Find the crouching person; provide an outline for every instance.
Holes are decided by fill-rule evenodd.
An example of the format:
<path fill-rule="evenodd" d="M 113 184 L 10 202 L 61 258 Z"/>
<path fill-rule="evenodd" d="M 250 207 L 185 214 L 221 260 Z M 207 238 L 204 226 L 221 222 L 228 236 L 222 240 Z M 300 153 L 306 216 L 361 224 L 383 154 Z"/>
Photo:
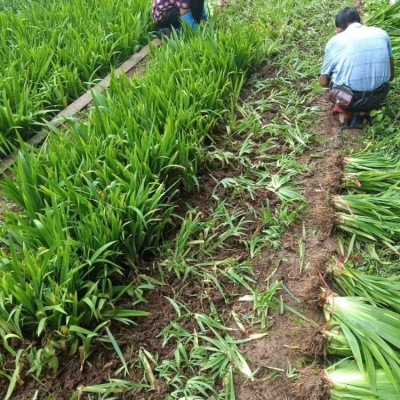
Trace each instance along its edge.
<path fill-rule="evenodd" d="M 193 30 L 197 30 L 197 25 L 202 21 L 207 21 L 207 15 L 204 6 L 204 0 L 154 0 L 153 7 L 153 18 L 159 28 L 159 36 L 170 36 L 173 28 L 179 32 L 185 20 Z"/>
<path fill-rule="evenodd" d="M 367 27 L 361 24 L 360 15 L 356 9 L 347 7 L 339 12 L 336 17 L 335 22 L 338 34 L 330 39 L 326 47 L 323 65 L 320 78 L 321 86 L 330 88 L 330 101 L 342 109 L 355 112 L 371 110 L 381 105 L 389 92 L 389 83 L 394 77 L 394 68 L 392 48 L 389 37 L 385 31 L 376 27 Z"/>

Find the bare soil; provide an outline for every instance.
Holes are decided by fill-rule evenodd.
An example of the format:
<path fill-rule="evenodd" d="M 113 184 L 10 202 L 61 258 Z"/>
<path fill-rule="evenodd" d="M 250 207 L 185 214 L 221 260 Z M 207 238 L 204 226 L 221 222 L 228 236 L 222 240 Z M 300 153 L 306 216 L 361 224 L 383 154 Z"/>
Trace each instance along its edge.
<path fill-rule="evenodd" d="M 298 400 L 324 400 L 328 398 L 318 373 L 310 373 L 310 367 L 301 373 L 296 381 L 287 379 L 286 372 L 289 366 L 301 369 L 306 361 L 320 360 L 319 366 L 323 367 L 324 346 L 323 339 L 318 333 L 317 327 L 325 322 L 320 306 L 321 288 L 326 288 L 326 269 L 335 256 L 339 256 L 339 250 L 333 235 L 335 224 L 335 215 L 330 203 L 330 197 L 339 191 L 342 174 L 342 161 L 339 155 L 346 145 L 353 143 L 362 134 L 360 130 L 345 131 L 339 135 L 339 122 L 330 112 L 331 106 L 326 97 L 320 96 L 315 100 L 321 107 L 322 120 L 311 129 L 319 139 L 319 144 L 303 155 L 302 161 L 310 167 L 311 171 L 300 178 L 303 183 L 303 194 L 308 205 L 307 209 L 303 211 L 301 221 L 287 230 L 283 240 L 283 249 L 277 252 L 265 251 L 259 263 L 256 267 L 259 272 L 259 285 L 261 285 L 279 263 L 279 277 L 290 291 L 300 302 L 296 301 L 285 292 L 283 299 L 313 322 L 300 329 L 296 323 L 285 316 L 277 316 L 266 338 L 241 347 L 251 362 L 250 367 L 254 370 L 258 368 L 265 373 L 259 373 L 254 381 L 243 381 L 242 377 L 237 377 L 237 399 L 242 400 L 253 399 L 276 400 L 284 400 L 289 397 Z M 300 272 L 299 241 L 302 236 L 303 224 L 306 230 L 304 269 Z M 272 379 L 267 378 L 276 368 L 285 371 Z"/>

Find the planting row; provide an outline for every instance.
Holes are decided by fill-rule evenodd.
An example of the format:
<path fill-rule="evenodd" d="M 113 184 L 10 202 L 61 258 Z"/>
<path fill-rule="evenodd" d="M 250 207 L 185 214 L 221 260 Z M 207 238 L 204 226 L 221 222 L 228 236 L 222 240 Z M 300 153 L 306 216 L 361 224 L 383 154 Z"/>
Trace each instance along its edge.
<path fill-rule="evenodd" d="M 10 152 L 10 145 L 14 143 L 18 134 L 25 139 L 32 135 L 40 126 L 44 118 L 55 114 L 93 85 L 96 80 L 110 72 L 111 68 L 119 64 L 139 49 L 141 43 L 152 25 L 150 14 L 151 1 L 147 0 L 58 0 L 50 2 L 43 0 L 20 3 L 16 9 L 16 2 L 5 2 L 0 10 L 0 157 Z"/>
<path fill-rule="evenodd" d="M 43 149 L 34 154 L 21 150 L 14 172 L 15 181 L 8 179 L 1 185 L 6 195 L 24 209 L 18 213 L 7 213 L 3 230 L 9 234 L 3 240 L 7 248 L 3 253 L 0 265 L 0 332 L 6 337 L 11 334 L 21 338 L 31 336 L 46 336 L 45 351 L 51 356 L 62 350 L 76 351 L 80 342 L 84 343 L 84 358 L 89 354 L 90 343 L 111 319 L 131 324 L 133 316 L 146 315 L 131 309 L 120 309 L 117 302 L 125 293 L 141 300 L 143 288 L 134 268 L 139 254 L 158 245 L 173 208 L 174 196 L 181 186 L 189 190 L 196 186 L 196 175 L 202 163 L 204 152 L 202 145 L 210 130 L 238 96 L 249 67 L 259 62 L 262 54 L 262 39 L 255 28 L 240 26 L 220 30 L 211 24 L 199 33 L 186 32 L 182 40 L 172 40 L 153 54 L 153 62 L 144 79 L 113 81 L 108 95 L 96 95 L 94 107 L 85 123 L 70 123 L 67 132 L 54 131 Z"/>

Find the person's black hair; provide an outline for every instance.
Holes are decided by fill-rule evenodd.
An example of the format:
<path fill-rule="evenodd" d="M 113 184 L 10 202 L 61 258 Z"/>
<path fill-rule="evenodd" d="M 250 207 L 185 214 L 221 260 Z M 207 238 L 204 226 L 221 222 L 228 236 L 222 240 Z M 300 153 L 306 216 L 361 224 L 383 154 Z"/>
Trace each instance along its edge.
<path fill-rule="evenodd" d="M 335 22 L 336 29 L 337 28 L 346 29 L 351 23 L 360 22 L 361 22 L 361 19 L 359 13 L 356 8 L 347 7 L 343 9 L 336 15 Z"/>
<path fill-rule="evenodd" d="M 197 24 L 198 22 L 199 24 L 205 0 L 191 0 L 190 2 L 191 10 L 193 17 Z"/>

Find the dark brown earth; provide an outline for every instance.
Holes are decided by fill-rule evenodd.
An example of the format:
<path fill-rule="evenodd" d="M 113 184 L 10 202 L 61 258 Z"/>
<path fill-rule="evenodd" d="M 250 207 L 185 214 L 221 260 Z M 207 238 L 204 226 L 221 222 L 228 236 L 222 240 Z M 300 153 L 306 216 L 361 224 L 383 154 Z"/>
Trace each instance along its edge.
<path fill-rule="evenodd" d="M 318 304 L 323 283 L 320 274 L 324 276 L 327 265 L 338 252 L 337 244 L 332 236 L 334 225 L 334 214 L 329 204 L 330 195 L 338 192 L 341 176 L 341 164 L 338 155 L 339 147 L 338 123 L 330 113 L 330 105 L 322 95 L 317 101 L 321 104 L 323 120 L 311 129 L 321 140 L 319 145 L 303 155 L 303 160 L 312 170 L 300 178 L 303 183 L 303 194 L 309 207 L 303 211 L 301 221 L 289 229 L 282 240 L 283 248 L 278 252 L 265 251 L 257 268 L 259 275 L 259 281 L 261 285 L 280 259 L 279 276 L 291 293 L 299 299 L 300 303 L 295 301 L 285 293 L 283 299 L 317 324 L 322 324 L 324 319 Z M 239 382 L 237 398 L 242 400 L 249 399 L 284 400 L 290 393 L 286 372 L 289 364 L 294 368 L 298 368 L 305 357 L 297 350 L 303 347 L 297 334 L 299 327 L 285 316 L 277 316 L 267 338 L 243 346 L 243 350 L 250 360 L 252 369 L 260 368 L 263 373 L 258 374 L 254 382 Z M 303 222 L 306 230 L 304 271 L 300 272 L 299 241 L 302 236 Z M 265 380 L 273 367 L 286 371 L 273 380 Z M 312 158 L 316 154 L 323 154 L 323 158 Z"/>
<path fill-rule="evenodd" d="M 279 277 L 290 291 L 300 302 L 295 301 L 285 293 L 283 297 L 285 301 L 310 319 L 310 323 L 299 329 L 298 325 L 285 316 L 275 315 L 275 322 L 270 329 L 268 337 L 242 346 L 242 349 L 251 361 L 250 367 L 254 370 L 259 368 L 260 372 L 252 383 L 237 377 L 237 399 L 242 400 L 253 399 L 276 400 L 284 400 L 288 397 L 298 400 L 322 400 L 328 398 L 318 373 L 309 373 L 314 368 L 308 368 L 294 381 L 288 381 L 286 374 L 288 367 L 300 369 L 304 367 L 305 363 L 320 359 L 320 367 L 324 366 L 324 343 L 316 327 L 324 323 L 324 319 L 320 305 L 321 288 L 329 288 L 329 279 L 325 277 L 329 265 L 340 253 L 333 235 L 335 224 L 335 215 L 330 203 L 330 197 L 339 192 L 342 173 L 342 160 L 339 155 L 350 143 L 354 146 L 361 134 L 361 130 L 345 131 L 338 135 L 339 122 L 330 112 L 331 106 L 326 97 L 320 96 L 315 100 L 321 107 L 322 121 L 311 128 L 319 140 L 319 144 L 303 155 L 302 161 L 310 167 L 311 171 L 300 178 L 303 183 L 303 194 L 309 207 L 302 212 L 301 222 L 288 229 L 282 241 L 283 249 L 278 252 L 264 251 L 260 261 L 255 267 L 259 274 L 258 284 L 262 284 L 279 262 Z M 303 223 L 306 230 L 304 269 L 300 272 L 299 243 L 303 230 Z M 283 370 L 275 379 L 267 379 L 272 368 Z M 318 154 L 322 157 L 314 158 Z"/>
<path fill-rule="evenodd" d="M 295 398 L 299 400 L 312 400 L 329 399 L 329 394 L 327 388 L 326 388 L 318 370 L 311 366 L 302 370 L 299 375 L 297 381 L 293 384 L 289 383 L 289 393 Z"/>

